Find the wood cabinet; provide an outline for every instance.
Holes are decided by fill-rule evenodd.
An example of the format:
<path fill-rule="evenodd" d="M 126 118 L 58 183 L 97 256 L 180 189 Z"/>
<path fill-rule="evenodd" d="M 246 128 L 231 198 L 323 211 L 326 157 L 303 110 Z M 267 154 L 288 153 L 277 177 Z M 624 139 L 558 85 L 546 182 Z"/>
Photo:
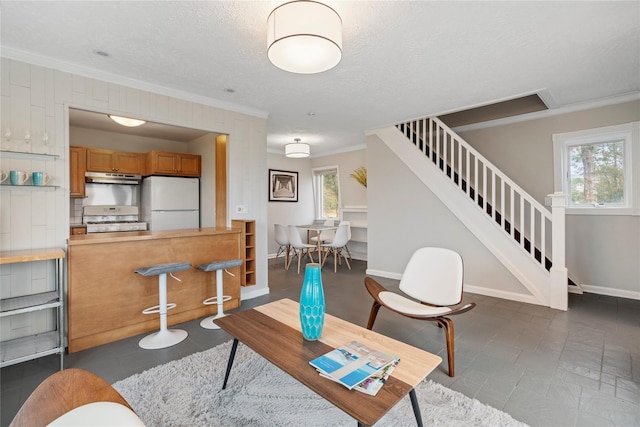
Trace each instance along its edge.
<path fill-rule="evenodd" d="M 86 155 L 86 148 L 82 147 L 70 147 L 69 164 L 70 162 L 70 197 L 86 197 L 85 187 Z"/>
<path fill-rule="evenodd" d="M 232 220 L 232 228 L 241 230 L 241 249 L 244 255 L 242 270 L 241 286 L 256 285 L 256 237 L 255 220 Z"/>
<path fill-rule="evenodd" d="M 203 305 L 202 301 L 216 294 L 216 273 L 199 271 L 195 266 L 217 260 L 242 258 L 239 230 L 224 228 L 202 228 L 193 230 L 157 231 L 144 231 L 121 233 L 97 233 L 70 237 L 68 251 L 68 320 L 69 354 L 78 351 L 135 335 L 158 330 L 159 322 L 158 314 L 146 315 L 141 310 L 159 304 L 158 276 L 145 277 L 134 273 L 135 269 L 145 266 L 175 262 L 187 262 L 192 264 L 192 268 L 174 274 L 181 282 L 167 276 L 167 297 L 169 302 L 177 304 L 175 308 L 168 311 L 167 321 L 169 326 L 208 316 L 217 313 L 217 304 Z M 224 301 L 224 311 L 232 310 L 241 306 L 241 266 L 228 269 L 233 275 L 224 275 L 224 295 L 232 298 Z"/>
<path fill-rule="evenodd" d="M 96 172 L 112 172 L 138 174 L 144 173 L 144 163 L 143 154 L 131 152 L 124 152 L 101 149 L 93 148 L 87 148 L 86 167 L 87 171 Z"/>
<path fill-rule="evenodd" d="M 163 175 L 174 176 L 199 177 L 201 173 L 201 156 L 192 154 L 161 151 L 152 151 L 146 154 L 146 171 L 145 175 Z"/>
<path fill-rule="evenodd" d="M 83 235 L 87 234 L 87 228 L 85 227 L 71 227 L 70 231 L 70 235 Z"/>
<path fill-rule="evenodd" d="M 2 341 L 0 367 L 6 366 L 49 355 L 60 354 L 60 370 L 64 365 L 64 324 L 63 269 L 65 254 L 64 250 L 57 248 L 0 252 L 0 265 L 44 261 L 55 261 L 54 289 L 16 297 L 0 298 L 0 320 L 9 322 L 9 317 L 46 310 L 51 310 L 55 312 L 56 322 L 56 328 L 50 331 Z M 8 330 L 3 327 L 3 331 Z"/>

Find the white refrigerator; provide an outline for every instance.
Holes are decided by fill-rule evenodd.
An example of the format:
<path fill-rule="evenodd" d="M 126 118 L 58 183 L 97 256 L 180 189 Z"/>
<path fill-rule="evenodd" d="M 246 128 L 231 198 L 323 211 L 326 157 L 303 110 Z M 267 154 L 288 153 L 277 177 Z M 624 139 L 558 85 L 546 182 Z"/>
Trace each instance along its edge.
<path fill-rule="evenodd" d="M 141 212 L 143 221 L 147 222 L 149 231 L 161 230 L 196 228 L 200 227 L 199 202 L 199 178 L 152 176 L 143 179 L 141 193 Z"/>

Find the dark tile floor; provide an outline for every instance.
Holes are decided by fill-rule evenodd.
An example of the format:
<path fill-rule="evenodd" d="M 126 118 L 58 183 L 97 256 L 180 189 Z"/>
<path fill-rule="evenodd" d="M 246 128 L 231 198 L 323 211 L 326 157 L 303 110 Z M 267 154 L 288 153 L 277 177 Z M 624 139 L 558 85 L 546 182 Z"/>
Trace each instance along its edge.
<path fill-rule="evenodd" d="M 511 414 L 515 418 L 534 426 L 640 426 L 640 301 L 594 295 L 570 295 L 568 312 L 478 295 L 465 294 L 465 300 L 478 302 L 475 309 L 455 317 L 456 377 L 451 379 L 446 373 L 446 362 L 429 376 L 433 380 Z M 212 347 L 231 338 L 224 332 L 201 329 L 198 320 L 179 325 L 190 333 L 187 340 L 171 348 L 160 350 L 142 350 L 137 346 L 138 336 L 68 355 L 64 365 L 90 370 L 112 383 L 152 367 Z M 335 274 L 329 264 L 322 272 L 328 312 L 357 324 L 365 326 L 372 300 L 362 284 L 367 263 L 355 260 L 351 272 L 344 266 Z M 7 426 L 23 402 L 41 381 L 57 370 L 59 361 L 56 355 L 0 369 L 1 426 Z M 442 331 L 433 324 L 404 318 L 382 309 L 376 322 L 375 330 L 442 356 L 446 360 L 445 340 Z M 297 275 L 294 268 L 284 272 L 282 259 L 269 262 L 270 295 L 242 302 L 242 310 L 285 297 L 298 300 L 303 273 Z M 379 279 L 385 285 L 397 288 L 397 280 Z"/>

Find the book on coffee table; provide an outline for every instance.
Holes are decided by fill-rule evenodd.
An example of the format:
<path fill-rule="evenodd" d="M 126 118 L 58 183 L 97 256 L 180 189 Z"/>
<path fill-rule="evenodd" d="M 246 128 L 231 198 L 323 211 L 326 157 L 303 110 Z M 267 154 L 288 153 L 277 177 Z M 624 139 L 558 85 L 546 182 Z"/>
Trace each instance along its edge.
<path fill-rule="evenodd" d="M 381 352 L 364 345 L 356 341 L 352 341 L 308 362 L 319 371 L 321 375 L 333 380 L 341 384 L 349 389 L 352 389 L 371 377 L 382 372 L 382 370 L 400 359 L 398 357 Z"/>

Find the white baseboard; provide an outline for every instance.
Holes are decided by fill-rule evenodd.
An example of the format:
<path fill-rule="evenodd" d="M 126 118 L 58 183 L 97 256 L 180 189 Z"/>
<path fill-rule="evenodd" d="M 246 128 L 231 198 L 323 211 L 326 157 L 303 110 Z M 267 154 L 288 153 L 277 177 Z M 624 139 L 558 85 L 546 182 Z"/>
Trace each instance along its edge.
<path fill-rule="evenodd" d="M 591 293 L 608 296 L 624 298 L 638 300 L 640 300 L 640 291 L 632 291 L 620 289 L 590 285 L 580 284 L 580 286 L 584 292 Z"/>
<path fill-rule="evenodd" d="M 544 305 L 539 302 L 534 296 L 505 291 L 465 284 L 464 287 L 464 291 L 469 293 L 482 295 L 504 299 L 514 301 L 522 302 L 537 305 Z"/>
<path fill-rule="evenodd" d="M 270 291 L 269 287 L 262 287 L 258 289 L 252 289 L 248 287 L 243 287 L 241 290 L 241 301 L 256 298 L 270 293 Z"/>

